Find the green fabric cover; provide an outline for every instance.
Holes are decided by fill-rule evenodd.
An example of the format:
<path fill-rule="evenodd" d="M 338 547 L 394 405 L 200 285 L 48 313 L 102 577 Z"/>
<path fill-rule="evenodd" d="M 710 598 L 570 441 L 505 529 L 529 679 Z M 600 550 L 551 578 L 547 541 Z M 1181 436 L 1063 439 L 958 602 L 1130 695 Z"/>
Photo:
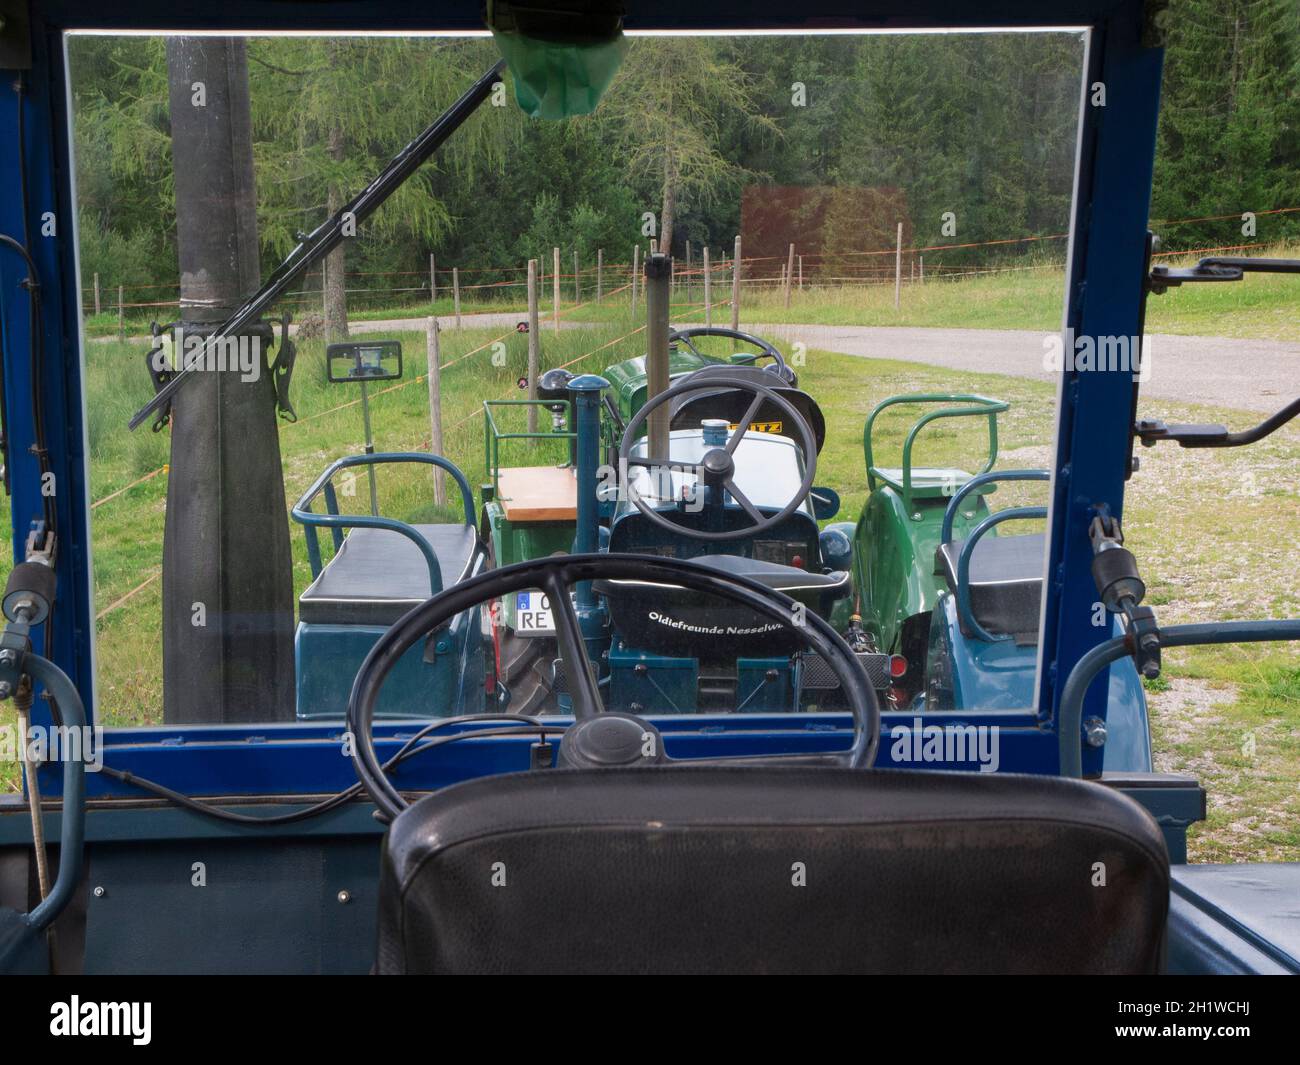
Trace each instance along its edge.
<path fill-rule="evenodd" d="M 516 100 L 521 109 L 532 118 L 559 119 L 593 112 L 613 78 L 627 49 L 627 42 L 621 31 L 614 40 L 589 43 L 552 42 L 494 30 L 493 35 L 508 65 L 514 81 Z"/>

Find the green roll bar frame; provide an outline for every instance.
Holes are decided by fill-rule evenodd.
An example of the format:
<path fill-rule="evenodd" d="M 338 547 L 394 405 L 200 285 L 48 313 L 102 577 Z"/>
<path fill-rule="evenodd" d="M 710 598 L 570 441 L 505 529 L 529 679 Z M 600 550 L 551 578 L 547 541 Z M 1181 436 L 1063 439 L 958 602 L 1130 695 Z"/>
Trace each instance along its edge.
<path fill-rule="evenodd" d="M 577 435 L 575 430 L 557 431 L 531 431 L 512 433 L 502 432 L 497 425 L 493 413 L 493 407 L 540 407 L 549 412 L 560 400 L 523 399 L 519 400 L 483 400 L 485 437 L 485 465 L 490 476 L 493 498 L 499 497 L 499 460 L 500 442 L 504 440 L 531 439 L 555 440 L 566 439 L 570 441 L 570 464 L 573 464 L 573 450 L 576 445 Z M 574 425 L 572 399 L 562 401 L 566 408 L 566 425 Z"/>
<path fill-rule="evenodd" d="M 976 474 L 988 473 L 996 462 L 998 449 L 997 415 L 1009 409 L 1010 403 L 975 394 L 937 393 L 910 393 L 887 398 L 875 406 L 867 417 L 863 432 L 864 457 L 869 490 L 874 491 L 878 482 L 894 484 L 874 463 L 872 440 L 872 429 L 877 416 L 891 406 L 907 404 L 962 403 L 968 406 L 947 407 L 924 414 L 912 427 L 905 440 L 902 456 L 902 497 L 907 513 L 914 513 L 912 486 L 912 450 L 916 437 L 926 425 L 943 418 L 983 416 L 988 417 L 989 448 L 987 461 Z"/>

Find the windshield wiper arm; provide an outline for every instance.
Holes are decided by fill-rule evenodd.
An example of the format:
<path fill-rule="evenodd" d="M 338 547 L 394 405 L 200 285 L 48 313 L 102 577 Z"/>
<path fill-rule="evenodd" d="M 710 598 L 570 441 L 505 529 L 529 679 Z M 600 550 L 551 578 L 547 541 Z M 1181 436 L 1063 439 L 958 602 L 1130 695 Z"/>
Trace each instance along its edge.
<path fill-rule="evenodd" d="M 368 186 L 301 241 L 258 291 L 242 304 L 205 342 L 205 349 L 222 339 L 235 334 L 262 315 L 304 271 L 323 258 L 343 240 L 345 226 L 350 229 L 364 221 L 454 133 L 490 94 L 505 67 L 504 59 L 494 65 L 445 112 L 396 155 L 388 165 Z M 194 371 L 182 366 L 130 420 L 128 427 L 133 430 L 167 405 Z"/>

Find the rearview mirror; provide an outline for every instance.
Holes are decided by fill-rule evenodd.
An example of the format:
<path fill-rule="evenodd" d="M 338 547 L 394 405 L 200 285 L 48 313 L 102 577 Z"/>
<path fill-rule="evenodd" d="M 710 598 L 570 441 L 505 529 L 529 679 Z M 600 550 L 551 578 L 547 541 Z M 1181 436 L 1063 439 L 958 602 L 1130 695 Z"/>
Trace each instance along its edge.
<path fill-rule="evenodd" d="M 327 347 L 327 378 L 330 383 L 369 382 L 399 379 L 402 375 L 402 353 L 400 341 L 392 340 L 361 342 L 346 342 L 331 344 Z"/>

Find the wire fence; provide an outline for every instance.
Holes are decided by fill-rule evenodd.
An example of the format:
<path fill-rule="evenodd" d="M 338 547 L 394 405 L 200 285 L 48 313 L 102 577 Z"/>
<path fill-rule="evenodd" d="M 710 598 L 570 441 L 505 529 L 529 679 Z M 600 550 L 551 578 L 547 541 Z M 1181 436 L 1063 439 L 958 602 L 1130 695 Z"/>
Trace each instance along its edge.
<path fill-rule="evenodd" d="M 155 584 L 163 575 L 160 567 L 153 570 L 146 578 L 96 613 L 97 622 L 125 606 L 138 595 Z M 92 503 L 92 511 L 123 496 L 131 490 L 169 472 L 169 466 L 164 464 Z M 582 362 L 643 332 L 647 326 L 642 325 L 596 347 L 561 365 L 566 368 Z M 289 431 L 297 426 L 356 406 L 361 400 L 357 399 L 320 411 L 291 423 L 282 423 L 282 431 Z M 451 367 L 491 348 L 493 344 L 514 333 L 513 329 L 489 341 L 444 363 L 439 364 L 440 371 Z M 370 394 L 370 399 L 427 381 L 427 372 Z M 482 416 L 484 408 L 480 405 L 467 416 L 447 428 L 453 430 Z M 693 305 L 672 316 L 670 320 L 678 320 L 698 312 L 698 306 Z M 516 393 L 512 388 L 497 398 L 507 399 Z M 612 296 L 627 290 L 628 285 L 611 291 Z M 584 305 L 568 309 L 568 314 Z M 728 301 L 721 301 L 718 306 L 725 306 Z"/>
<path fill-rule="evenodd" d="M 854 250 L 788 251 L 784 254 L 740 257 L 740 285 L 752 290 L 774 285 L 800 289 L 956 279 L 1063 268 L 1068 233 L 1027 234 L 979 241 L 902 245 Z M 528 264 L 441 267 L 432 263 L 427 270 L 346 271 L 343 292 L 354 310 L 400 309 L 430 304 L 444 297 L 479 308 L 496 304 L 512 307 L 526 299 Z M 181 307 L 179 283 L 116 283 L 97 275 L 82 290 L 82 307 L 86 315 L 110 313 L 121 319 Z M 550 253 L 537 255 L 539 284 L 553 286 L 558 275 L 562 299 L 578 301 L 590 294 L 610 295 L 606 285 L 631 284 L 634 260 L 601 260 L 556 273 L 552 268 L 555 248 Z M 324 312 L 325 286 L 321 269 L 306 273 L 301 287 L 283 295 L 278 303 L 295 312 Z M 674 288 L 690 290 L 704 283 L 703 248 L 688 246 L 687 254 L 674 261 Z M 1277 242 L 1261 239 L 1255 242 L 1206 246 L 1195 243 L 1156 253 L 1160 259 L 1250 249 Z M 1234 213 L 1154 222 L 1151 228 L 1160 231 L 1187 225 L 1229 221 L 1242 224 L 1243 215 Z M 737 262 L 724 250 L 709 264 L 709 280 L 715 284 L 730 284 Z M 1254 219 L 1300 212 L 1299 205 L 1253 212 Z M 654 241 L 646 242 L 642 252 L 654 249 Z M 576 261 L 572 250 L 562 260 Z"/>

